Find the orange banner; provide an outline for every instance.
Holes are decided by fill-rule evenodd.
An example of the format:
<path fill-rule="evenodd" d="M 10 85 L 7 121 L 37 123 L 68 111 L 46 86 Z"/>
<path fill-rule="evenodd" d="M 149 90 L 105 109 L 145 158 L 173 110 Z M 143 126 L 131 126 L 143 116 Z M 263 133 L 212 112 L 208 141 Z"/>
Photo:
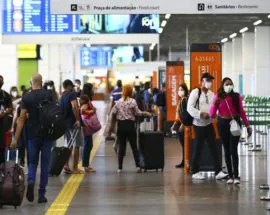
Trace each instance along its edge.
<path fill-rule="evenodd" d="M 158 72 L 157 71 L 153 71 L 152 85 L 153 88 L 158 88 Z"/>
<path fill-rule="evenodd" d="M 175 121 L 177 104 L 178 104 L 178 89 L 180 84 L 184 82 L 184 62 L 180 61 L 176 62 L 167 62 L 166 73 L 166 83 L 167 103 L 167 121 L 170 122 Z"/>
<path fill-rule="evenodd" d="M 201 78 L 202 74 L 207 72 L 208 73 L 215 77 L 215 81 L 214 79 L 213 84 L 212 91 L 216 93 L 221 84 L 222 78 L 222 58 L 221 45 L 219 44 L 192 44 L 191 47 L 191 89 L 193 89 L 200 86 L 201 82 Z"/>

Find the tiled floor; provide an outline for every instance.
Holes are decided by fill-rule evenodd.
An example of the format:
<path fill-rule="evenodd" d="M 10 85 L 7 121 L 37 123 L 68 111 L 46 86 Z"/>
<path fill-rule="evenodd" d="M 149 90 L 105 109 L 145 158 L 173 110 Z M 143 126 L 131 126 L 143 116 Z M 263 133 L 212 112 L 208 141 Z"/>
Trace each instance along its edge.
<path fill-rule="evenodd" d="M 178 170 L 174 169 L 174 165 L 178 163 L 180 159 L 180 146 L 176 139 L 167 139 L 165 144 L 166 148 L 166 167 L 164 173 L 160 173 L 152 172 L 140 174 L 136 174 L 133 160 L 129 150 L 124 162 L 124 172 L 120 175 L 116 173 L 117 165 L 117 160 L 112 147 L 112 143 L 102 143 L 94 161 L 93 166 L 97 169 L 97 173 L 86 175 L 66 214 L 75 215 L 87 214 L 96 215 L 145 215 L 149 214 L 158 215 L 217 215 L 261 215 L 270 213 L 266 211 L 268 204 L 260 202 L 260 196 L 267 193 L 258 189 L 259 185 L 266 182 L 266 155 L 265 151 L 255 153 L 247 152 L 247 147 L 242 145 L 239 147 L 241 155 L 241 175 L 242 183 L 239 187 L 226 185 L 224 182 L 216 182 L 210 175 L 207 181 L 198 183 L 192 182 L 191 177 L 184 175 L 182 170 Z M 50 178 L 48 189 L 48 195 L 49 203 L 45 205 L 30 204 L 25 201 L 21 207 L 16 210 L 6 206 L 0 213 L 5 215 L 14 214 L 35 214 L 37 215 L 44 214 L 54 200 L 60 190 L 68 177 L 62 174 L 60 177 Z"/>

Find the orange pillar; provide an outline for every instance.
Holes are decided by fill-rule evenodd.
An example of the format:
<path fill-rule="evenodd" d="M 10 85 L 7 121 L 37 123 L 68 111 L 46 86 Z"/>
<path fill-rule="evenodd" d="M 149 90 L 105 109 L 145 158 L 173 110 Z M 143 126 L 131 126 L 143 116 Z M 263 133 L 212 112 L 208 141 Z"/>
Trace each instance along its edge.
<path fill-rule="evenodd" d="M 162 131 L 162 127 L 163 123 L 162 121 L 163 117 L 162 116 L 162 112 L 158 106 L 158 114 L 157 112 L 158 116 L 158 131 Z"/>
<path fill-rule="evenodd" d="M 184 154 L 185 158 L 184 165 L 184 172 L 185 174 L 189 174 L 190 172 L 190 152 L 191 136 L 191 131 L 192 127 L 186 126 L 184 128 Z"/>

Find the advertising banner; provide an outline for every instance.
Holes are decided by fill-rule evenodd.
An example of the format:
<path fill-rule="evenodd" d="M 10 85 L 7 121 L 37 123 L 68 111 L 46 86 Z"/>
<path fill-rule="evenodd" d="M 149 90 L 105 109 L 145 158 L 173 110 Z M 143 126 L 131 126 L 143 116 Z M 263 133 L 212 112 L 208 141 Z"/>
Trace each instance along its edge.
<path fill-rule="evenodd" d="M 65 0 L 63 4 L 63 0 L 51 0 L 51 9 L 52 13 L 57 14 L 146 14 L 150 13 L 163 14 L 167 13 L 176 14 L 230 14 L 237 13 L 235 14 L 260 13 L 269 13 L 270 9 L 270 0 L 213 0 L 209 1 L 187 0 L 165 0 L 127 0 L 123 1 L 109 0 L 104 1 L 98 0 Z"/>
<path fill-rule="evenodd" d="M 202 74 L 207 72 L 216 78 L 213 81 L 213 86 L 212 88 L 213 92 L 216 92 L 220 86 L 222 79 L 222 48 L 221 44 L 216 43 L 214 44 L 192 44 L 190 49 L 191 53 L 191 58 L 190 56 L 191 61 L 190 65 L 191 67 L 190 72 L 191 70 L 191 89 L 193 89 L 200 86 Z"/>
<path fill-rule="evenodd" d="M 166 99 L 167 105 L 167 121 L 170 122 L 175 121 L 177 105 L 178 103 L 178 90 L 179 86 L 183 81 L 184 83 L 184 62 L 182 61 L 179 61 L 175 62 L 167 62 L 166 71 L 166 85 L 167 101 Z"/>

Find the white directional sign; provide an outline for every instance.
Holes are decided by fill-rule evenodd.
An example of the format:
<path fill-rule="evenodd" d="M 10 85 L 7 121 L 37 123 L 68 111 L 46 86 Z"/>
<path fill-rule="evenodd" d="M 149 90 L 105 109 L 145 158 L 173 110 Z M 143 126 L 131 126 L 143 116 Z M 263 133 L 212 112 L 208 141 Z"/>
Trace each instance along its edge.
<path fill-rule="evenodd" d="M 231 14 L 264 13 L 270 13 L 270 0 L 51 0 L 51 12 L 55 14 L 163 14 L 167 13 L 176 14 Z"/>

